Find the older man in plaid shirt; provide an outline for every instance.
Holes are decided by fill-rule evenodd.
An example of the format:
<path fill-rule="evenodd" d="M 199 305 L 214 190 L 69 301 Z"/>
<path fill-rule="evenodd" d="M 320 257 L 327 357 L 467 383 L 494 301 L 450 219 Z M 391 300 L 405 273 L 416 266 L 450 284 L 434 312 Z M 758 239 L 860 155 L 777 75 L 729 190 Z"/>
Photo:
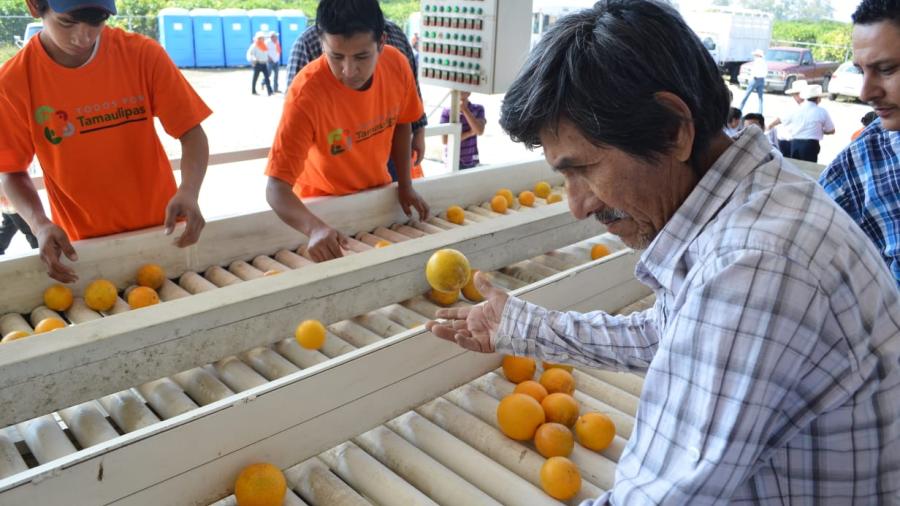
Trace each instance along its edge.
<path fill-rule="evenodd" d="M 828 193 L 860 226 L 875 244 L 900 286 L 900 158 L 900 51 L 900 0 L 863 0 L 854 13 L 853 47 L 854 63 L 862 70 L 864 82 L 860 98 L 872 105 L 879 118 L 867 127 L 858 138 L 833 161 L 820 177 L 820 182 Z"/>
<path fill-rule="evenodd" d="M 731 140 L 722 132 L 730 100 L 714 63 L 697 37 L 669 5 L 655 0 L 600 0 L 594 8 L 563 17 L 543 36 L 504 99 L 500 122 L 514 140 L 543 148 L 548 163 L 565 176 L 572 213 L 580 219 L 596 218 L 633 248 L 645 249 L 636 268 L 636 278 L 653 289 L 658 299 L 653 309 L 625 316 L 553 311 L 523 301 L 493 287 L 481 273 L 475 282 L 488 301 L 479 307 L 440 310 L 441 321 L 427 324 L 434 334 L 471 350 L 533 356 L 550 361 L 641 372 L 646 375 L 633 433 L 619 460 L 613 489 L 586 505 L 700 505 L 717 504 L 838 506 L 897 504 L 900 495 L 900 295 L 886 266 L 860 228 L 812 180 L 785 162 L 756 127 Z"/>
<path fill-rule="evenodd" d="M 320 37 L 317 27 L 313 24 L 305 30 L 293 45 L 288 66 L 287 88 L 289 88 L 296 74 L 310 62 L 321 56 L 322 52 Z M 421 98 L 418 82 L 417 61 L 411 45 L 402 29 L 394 23 L 386 20 L 385 25 L 385 42 L 401 51 L 408 60 L 416 81 L 416 87 Z M 412 140 L 412 149 L 416 157 L 412 166 L 420 165 L 424 157 L 425 143 L 424 128 L 427 124 L 427 112 L 419 120 L 411 124 L 413 133 Z M 388 167 L 393 180 L 397 179 L 393 165 L 389 162 Z"/>

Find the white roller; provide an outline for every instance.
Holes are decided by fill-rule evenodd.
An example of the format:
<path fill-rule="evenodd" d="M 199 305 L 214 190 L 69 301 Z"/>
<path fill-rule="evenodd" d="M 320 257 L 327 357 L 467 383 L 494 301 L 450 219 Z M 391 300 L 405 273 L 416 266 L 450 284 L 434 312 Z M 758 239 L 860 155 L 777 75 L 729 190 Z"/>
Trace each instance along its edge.
<path fill-rule="evenodd" d="M 433 226 L 444 230 L 448 230 L 460 227 L 461 225 L 454 224 L 448 221 L 444 218 L 435 216 L 428 219 L 427 223 Z"/>
<path fill-rule="evenodd" d="M 179 279 L 179 285 L 192 294 L 197 294 L 213 290 L 217 288 L 217 286 L 205 278 L 194 272 L 185 272 Z"/>
<path fill-rule="evenodd" d="M 420 295 L 417 295 L 401 303 L 405 307 L 416 313 L 421 315 L 426 318 L 430 319 L 434 319 L 437 311 L 442 308 Z"/>
<path fill-rule="evenodd" d="M 127 302 L 120 297 L 117 297 L 114 306 L 110 310 L 105 312 L 106 314 L 111 315 L 117 314 L 129 311 L 131 310 Z"/>
<path fill-rule="evenodd" d="M 490 219 L 490 214 L 497 214 L 477 206 L 472 206 L 464 211 L 465 220 L 475 223 L 483 222 Z"/>
<path fill-rule="evenodd" d="M 368 232 L 361 232 L 356 235 L 355 239 L 358 241 L 371 247 L 374 247 L 381 241 L 385 239 Z M 392 240 L 388 242 L 393 242 Z"/>
<path fill-rule="evenodd" d="M 353 321 L 381 336 L 385 338 L 407 331 L 407 327 L 398 324 L 392 321 L 388 318 L 376 312 L 370 312 L 353 318 Z"/>
<path fill-rule="evenodd" d="M 73 323 L 77 324 L 100 319 L 103 318 L 101 314 L 89 308 L 82 297 L 75 297 L 69 309 L 65 312 L 67 319 Z"/>
<path fill-rule="evenodd" d="M 35 326 L 41 321 L 47 318 L 55 317 L 65 321 L 60 314 L 42 305 L 35 308 L 30 314 L 30 320 L 32 325 Z"/>
<path fill-rule="evenodd" d="M 439 233 L 445 230 L 430 223 L 417 221 L 412 223 L 411 222 L 412 227 L 425 233 L 430 234 L 434 234 Z"/>
<path fill-rule="evenodd" d="M 338 336 L 357 348 L 361 348 L 371 344 L 383 340 L 380 336 L 360 325 L 349 320 L 339 321 L 328 326 L 328 329 Z"/>
<path fill-rule="evenodd" d="M 342 248 L 342 253 L 345 255 L 365 252 L 371 250 L 372 246 L 356 239 L 352 237 L 346 237 L 347 249 Z M 298 253 L 309 258 L 308 255 L 303 255 L 298 249 Z"/>
<path fill-rule="evenodd" d="M 475 487 L 386 427 L 380 426 L 353 439 L 355 443 L 413 486 L 441 505 L 461 506 L 482 505 L 500 505 L 489 496 Z"/>
<path fill-rule="evenodd" d="M 236 357 L 227 357 L 214 363 L 213 366 L 220 379 L 231 389 L 236 392 L 243 391 L 267 383 L 266 379 Z"/>
<path fill-rule="evenodd" d="M 0 433 L 0 479 L 28 470 L 28 467 L 15 445 L 5 434 Z"/>
<path fill-rule="evenodd" d="M 0 337 L 14 331 L 24 331 L 30 333 L 34 332 L 32 327 L 19 313 L 9 313 L 0 317 Z"/>
<path fill-rule="evenodd" d="M 295 492 L 288 488 L 285 494 L 283 502 L 280 506 L 307 506 L 307 503 L 302 500 Z M 210 505 L 208 506 L 239 506 L 234 495 L 231 495 Z"/>
<path fill-rule="evenodd" d="M 413 328 L 423 324 L 428 321 L 428 318 L 405 307 L 399 304 L 393 304 L 379 309 L 374 312 L 390 319 L 406 328 Z"/>
<path fill-rule="evenodd" d="M 161 301 L 170 301 L 190 296 L 191 294 L 167 278 L 161 287 L 158 291 L 159 296 Z"/>
<path fill-rule="evenodd" d="M 107 420 L 96 401 L 91 401 L 61 410 L 59 414 L 83 449 L 117 437 L 120 435 Z"/>
<path fill-rule="evenodd" d="M 217 286 L 222 287 L 242 282 L 241 279 L 225 269 L 219 266 L 212 266 L 205 271 L 204 276 L 205 278 Z"/>
<path fill-rule="evenodd" d="M 216 401 L 226 397 L 235 393 L 212 373 L 204 368 L 195 368 L 173 375 L 172 378 L 196 403 L 202 406 Z"/>
<path fill-rule="evenodd" d="M 228 270 L 241 279 L 245 281 L 261 278 L 264 276 L 264 272 L 243 261 L 238 260 L 231 263 Z"/>
<path fill-rule="evenodd" d="M 370 503 L 339 478 L 316 456 L 284 471 L 285 476 L 289 486 L 311 505 L 344 506 L 370 506 Z"/>
<path fill-rule="evenodd" d="M 492 282 L 508 290 L 514 290 L 526 286 L 526 282 L 503 273 L 499 271 L 492 271 L 488 273 L 489 277 Z"/>
<path fill-rule="evenodd" d="M 435 502 L 407 483 L 352 442 L 345 442 L 332 449 L 322 453 L 320 457 L 334 472 L 355 489 L 381 506 L 404 506 L 409 505 L 436 506 Z"/>
<path fill-rule="evenodd" d="M 316 350 L 305 349 L 298 344 L 294 338 L 290 338 L 277 342 L 274 346 L 275 350 L 284 357 L 297 366 L 304 369 L 329 360 L 329 357 Z"/>
<path fill-rule="evenodd" d="M 529 260 L 525 260 L 500 269 L 500 271 L 528 283 L 535 283 L 560 272 Z"/>
<path fill-rule="evenodd" d="M 266 255 L 257 255 L 252 261 L 252 265 L 263 272 L 271 271 L 286 272 L 291 270 L 290 267 Z"/>
<path fill-rule="evenodd" d="M 275 259 L 279 262 L 293 269 L 296 269 L 315 264 L 313 262 L 289 250 L 279 250 L 275 255 Z"/>
<path fill-rule="evenodd" d="M 41 417 L 17 424 L 16 427 L 37 461 L 43 464 L 77 451 L 75 447 L 67 437 L 52 415 L 46 415 Z"/>
<path fill-rule="evenodd" d="M 326 331 L 326 339 L 324 345 L 319 351 L 327 357 L 331 358 L 356 350 L 357 348 L 353 346 L 331 332 Z"/>
<path fill-rule="evenodd" d="M 643 379 L 634 374 L 610 371 L 600 369 L 584 368 L 580 371 L 599 380 L 616 387 L 639 398 L 641 394 L 643 386 Z"/>
<path fill-rule="evenodd" d="M 534 262 L 553 269 L 557 271 L 564 271 L 579 266 L 585 262 L 573 263 L 567 262 L 561 257 L 544 254 L 530 259 Z"/>
<path fill-rule="evenodd" d="M 560 503 L 547 496 L 537 487 L 452 435 L 416 412 L 409 412 L 386 423 L 389 428 L 478 488 L 504 504 L 527 504 L 531 506 L 559 506 Z"/>
<path fill-rule="evenodd" d="M 408 225 L 400 224 L 396 224 L 390 227 L 392 228 L 390 229 L 409 238 L 416 238 L 423 237 L 430 234 L 426 232 L 413 227 Z"/>
<path fill-rule="evenodd" d="M 153 407 L 154 411 L 166 419 L 173 417 L 197 408 L 197 404 L 192 401 L 185 393 L 178 384 L 168 378 L 162 378 L 141 385 L 137 387 L 138 391 L 146 400 L 149 405 Z"/>
<path fill-rule="evenodd" d="M 618 388 L 603 382 L 576 369 L 572 372 L 576 383 L 576 389 L 609 405 L 630 416 L 635 416 L 638 408 L 639 398 Z"/>
<path fill-rule="evenodd" d="M 240 358 L 251 367 L 270 381 L 297 371 L 300 369 L 289 361 L 271 349 L 266 347 L 257 347 L 240 354 Z"/>
<path fill-rule="evenodd" d="M 127 390 L 106 396 L 100 399 L 100 403 L 120 429 L 127 433 L 140 429 L 161 421 L 132 390 Z"/>
<path fill-rule="evenodd" d="M 410 240 L 410 237 L 395 231 L 382 226 L 380 226 L 373 230 L 372 234 L 376 236 L 394 243 L 402 242 Z"/>

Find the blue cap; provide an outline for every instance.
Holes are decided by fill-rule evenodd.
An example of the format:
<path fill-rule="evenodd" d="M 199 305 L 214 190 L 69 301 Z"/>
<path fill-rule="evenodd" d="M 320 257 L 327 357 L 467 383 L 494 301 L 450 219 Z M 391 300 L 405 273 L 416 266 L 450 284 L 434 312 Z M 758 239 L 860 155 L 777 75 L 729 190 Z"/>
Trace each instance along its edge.
<path fill-rule="evenodd" d="M 77 10 L 87 8 L 98 8 L 107 12 L 114 16 L 117 12 L 115 4 L 115 0 L 48 0 L 49 7 L 55 12 L 65 14 Z"/>

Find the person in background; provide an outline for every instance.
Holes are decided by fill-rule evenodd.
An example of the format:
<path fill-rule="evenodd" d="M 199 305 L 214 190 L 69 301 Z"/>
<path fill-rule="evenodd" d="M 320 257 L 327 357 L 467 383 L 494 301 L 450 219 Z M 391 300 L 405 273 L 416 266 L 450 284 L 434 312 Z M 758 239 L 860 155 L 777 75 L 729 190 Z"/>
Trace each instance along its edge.
<path fill-rule="evenodd" d="M 420 52 L 419 45 L 420 38 L 418 32 L 417 32 L 412 35 L 410 40 L 410 44 L 414 55 L 417 66 L 419 62 L 419 56 Z"/>
<path fill-rule="evenodd" d="M 852 17 L 853 23 L 852 40 L 854 65 L 861 69 L 863 76 L 860 98 L 871 106 L 878 118 L 867 126 L 856 140 L 841 152 L 820 176 L 819 181 L 826 191 L 862 229 L 875 245 L 899 287 L 900 285 L 900 170 L 900 74 L 896 69 L 900 62 L 900 0 L 861 0 Z"/>
<path fill-rule="evenodd" d="M 32 249 L 38 248 L 38 240 L 33 234 L 29 226 L 16 212 L 0 186 L 0 213 L 2 213 L 2 223 L 0 223 L 0 255 L 3 255 L 17 232 L 22 232 Z"/>
<path fill-rule="evenodd" d="M 313 61 L 322 54 L 322 47 L 317 25 L 312 23 L 293 44 L 288 66 L 287 86 L 290 87 L 296 75 L 309 63 Z M 406 57 L 415 80 L 416 90 L 421 99 L 421 93 L 418 81 L 418 59 L 406 35 L 400 27 L 389 20 L 385 20 L 385 26 L 386 44 L 397 49 Z M 427 116 L 423 113 L 422 117 L 412 123 L 412 137 L 413 167 L 420 166 L 425 154 L 425 133 L 424 128 L 427 124 Z M 396 182 L 398 178 L 393 160 L 389 160 L 387 168 L 392 180 Z"/>
<path fill-rule="evenodd" d="M 770 129 L 782 124 L 791 128 L 792 132 L 790 157 L 795 159 L 816 162 L 820 151 L 820 142 L 825 135 L 831 135 L 835 133 L 835 127 L 830 116 L 826 110 L 818 105 L 824 94 L 820 85 L 808 85 L 800 91 L 799 96 L 803 101 L 799 109 L 791 113 L 785 119 L 777 118 L 772 122 Z"/>
<path fill-rule="evenodd" d="M 255 34 L 254 40 L 248 48 L 246 56 L 247 60 L 251 65 L 253 70 L 252 79 L 252 94 L 257 95 L 257 84 L 260 73 L 263 75 L 263 82 L 267 90 L 269 96 L 273 95 L 273 91 L 270 83 L 268 62 L 269 58 L 268 46 L 265 41 L 266 37 L 265 33 L 260 31 Z"/>
<path fill-rule="evenodd" d="M 853 133 L 851 137 L 851 141 L 856 140 L 862 133 L 865 128 L 870 124 L 878 118 L 877 114 L 873 111 L 869 111 L 860 119 L 862 127 Z"/>
<path fill-rule="evenodd" d="M 741 126 L 742 110 L 734 107 L 730 107 L 727 117 L 725 129 L 725 134 L 732 138 L 736 138 L 741 132 Z"/>
<path fill-rule="evenodd" d="M 477 140 L 478 136 L 483 135 L 486 123 L 484 106 L 472 103 L 469 100 L 471 93 L 463 90 L 460 94 L 460 116 L 458 120 L 462 126 L 459 163 L 459 170 L 473 168 L 480 163 Z M 444 107 L 440 123 L 449 123 L 450 109 Z M 443 135 L 442 139 L 444 146 L 444 158 L 446 163 L 448 159 L 447 146 L 447 136 Z"/>
<path fill-rule="evenodd" d="M 270 82 L 274 93 L 279 93 L 279 73 L 281 54 L 282 49 L 279 40 L 278 32 L 273 31 L 269 33 L 269 39 L 267 42 L 267 51 L 268 55 L 267 66 L 269 72 Z"/>
<path fill-rule="evenodd" d="M 741 102 L 740 109 L 743 110 L 750 95 L 755 91 L 758 97 L 759 113 L 763 115 L 763 100 L 765 89 L 765 79 L 768 73 L 767 64 L 765 58 L 765 54 L 761 49 L 757 49 L 753 53 L 754 58 L 750 67 L 750 79 L 746 93 Z"/>
<path fill-rule="evenodd" d="M 742 131 L 751 125 L 757 126 L 761 131 L 766 132 L 766 137 L 772 147 L 776 149 L 779 149 L 777 136 L 774 130 L 766 131 L 765 120 L 763 115 L 758 113 L 747 113 L 742 119 Z"/>

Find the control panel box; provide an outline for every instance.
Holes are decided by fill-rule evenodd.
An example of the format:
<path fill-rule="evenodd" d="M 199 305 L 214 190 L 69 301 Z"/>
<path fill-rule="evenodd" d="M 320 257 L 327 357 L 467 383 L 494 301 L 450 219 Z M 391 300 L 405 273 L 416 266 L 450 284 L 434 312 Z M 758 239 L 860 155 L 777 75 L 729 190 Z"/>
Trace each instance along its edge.
<path fill-rule="evenodd" d="M 465 91 L 487 94 L 504 93 L 517 75 L 530 49 L 532 0 L 422 0 L 421 5 L 422 24 L 420 37 L 419 74 L 420 82 Z"/>

